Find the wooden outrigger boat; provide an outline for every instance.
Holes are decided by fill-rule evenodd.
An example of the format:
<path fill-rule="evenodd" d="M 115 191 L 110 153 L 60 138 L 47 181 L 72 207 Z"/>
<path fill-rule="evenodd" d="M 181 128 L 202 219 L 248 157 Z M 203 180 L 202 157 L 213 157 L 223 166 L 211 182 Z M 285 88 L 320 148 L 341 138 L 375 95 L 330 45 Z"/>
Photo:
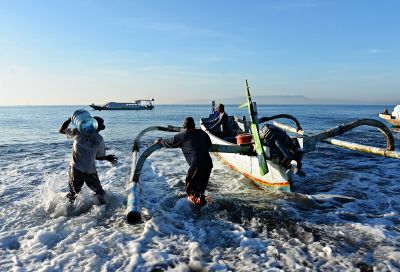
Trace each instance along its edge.
<path fill-rule="evenodd" d="M 201 119 L 201 129 L 207 132 L 212 142 L 211 151 L 219 158 L 230 167 L 250 179 L 263 189 L 270 191 L 277 191 L 290 192 L 294 175 L 304 176 L 301 160 L 304 154 L 315 150 L 318 143 L 322 142 L 352 150 L 391 158 L 400 159 L 400 152 L 395 151 L 393 136 L 388 127 L 378 120 L 370 119 L 362 119 L 340 125 L 313 135 L 306 134 L 296 118 L 290 115 L 282 114 L 266 117 L 258 118 L 256 102 L 252 102 L 246 79 L 247 102 L 239 107 L 248 107 L 250 119 L 231 117 L 231 124 L 236 137 L 239 138 L 243 136 L 248 139 L 251 133 L 251 140 L 239 143 L 232 141 L 233 137 L 222 139 L 209 132 L 203 123 L 207 118 Z M 161 148 L 160 144 L 153 144 L 140 153 L 140 139 L 145 133 L 155 130 L 174 132 L 181 132 L 183 128 L 170 126 L 166 127 L 157 126 L 147 128 L 139 133 L 134 142 L 132 157 L 131 173 L 128 183 L 128 197 L 126 213 L 127 221 L 132 224 L 140 219 L 140 211 L 139 182 L 140 172 L 147 157 L 153 152 Z M 380 130 L 386 139 L 386 149 L 333 139 L 332 138 L 360 126 L 372 126 Z M 294 127 L 273 121 L 280 118 L 288 119 L 295 123 Z M 285 132 L 289 132 L 296 135 L 291 137 Z M 261 128 L 261 123 L 268 123 Z"/>
<path fill-rule="evenodd" d="M 231 125 L 233 129 L 234 135 L 244 135 L 251 133 L 254 140 L 241 145 L 250 145 L 257 149 L 257 145 L 261 145 L 260 149 L 262 154 L 249 154 L 227 153 L 214 152 L 215 155 L 231 168 L 250 179 L 263 189 L 270 191 L 283 191 L 290 192 L 294 174 L 304 175 L 301 169 L 301 160 L 304 154 L 315 150 L 317 142 L 324 142 L 345 148 L 367 153 L 400 159 L 400 153 L 394 151 L 394 142 L 393 137 L 389 129 L 382 123 L 376 120 L 370 119 L 363 119 L 354 121 L 322 132 L 315 135 L 309 135 L 305 134 L 300 124 L 296 118 L 286 114 L 282 114 L 258 119 L 257 108 L 256 103 L 251 101 L 249 88 L 246 82 L 248 102 L 243 105 L 248 107 L 250 116 L 250 121 L 236 117 L 231 119 Z M 387 148 L 385 149 L 332 139 L 328 139 L 342 134 L 356 127 L 365 125 L 375 127 L 379 129 L 384 135 L 387 141 Z M 222 139 L 209 132 L 205 124 L 208 118 L 202 119 L 201 129 L 207 132 L 213 144 L 224 145 L 229 146 L 233 148 L 238 145 L 230 139 Z M 296 150 L 289 150 L 283 141 L 281 144 L 277 138 L 272 135 L 276 129 L 296 134 L 296 137 L 287 138 L 286 144 L 291 141 Z M 260 126 L 263 122 L 273 121 L 271 125 L 264 126 L 270 135 L 260 135 Z M 292 127 L 272 120 L 281 119 L 290 119 L 297 127 Z M 285 159 L 292 163 L 282 163 Z M 264 170 L 262 164 L 265 160 Z"/>
<path fill-rule="evenodd" d="M 400 127 L 400 105 L 397 105 L 394 109 L 392 113 L 389 113 L 386 108 L 384 111 L 385 112 L 379 113 L 379 117 L 383 119 L 389 123 L 396 127 Z"/>
<path fill-rule="evenodd" d="M 257 156 L 253 149 L 254 142 L 248 142 L 250 143 L 241 144 L 241 146 L 251 146 L 252 152 L 249 152 L 249 154 L 231 153 L 213 152 L 217 157 L 232 169 L 255 182 L 260 187 L 269 191 L 285 191 L 290 192 L 290 190 L 292 179 L 292 173 L 276 162 L 272 160 L 266 160 L 269 171 L 264 176 L 260 172 L 260 168 Z M 201 128 L 208 134 L 213 144 L 221 145 L 229 147 L 234 147 L 238 146 L 237 144 L 220 138 L 209 132 L 204 124 L 201 124 Z M 244 135 L 249 132 L 243 129 L 238 129 L 237 132 Z M 238 121 L 233 121 L 238 127 Z M 208 119 L 202 119 L 202 121 L 206 121 Z"/>

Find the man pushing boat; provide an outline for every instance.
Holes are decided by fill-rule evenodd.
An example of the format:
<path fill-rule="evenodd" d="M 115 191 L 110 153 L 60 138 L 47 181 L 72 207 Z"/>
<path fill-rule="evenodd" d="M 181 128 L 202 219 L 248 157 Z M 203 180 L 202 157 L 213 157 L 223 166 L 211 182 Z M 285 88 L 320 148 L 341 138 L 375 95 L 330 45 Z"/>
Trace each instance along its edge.
<path fill-rule="evenodd" d="M 209 150 L 211 146 L 211 141 L 208 135 L 204 131 L 195 128 L 195 123 L 192 117 L 184 118 L 183 127 L 185 131 L 177 134 L 170 138 L 157 140 L 154 142 L 168 148 L 181 148 L 189 167 L 186 178 L 186 191 L 189 200 L 198 205 L 202 206 L 206 204 L 206 199 L 204 194 L 207 186 L 211 171 L 213 167 L 212 160 L 209 154 Z"/>

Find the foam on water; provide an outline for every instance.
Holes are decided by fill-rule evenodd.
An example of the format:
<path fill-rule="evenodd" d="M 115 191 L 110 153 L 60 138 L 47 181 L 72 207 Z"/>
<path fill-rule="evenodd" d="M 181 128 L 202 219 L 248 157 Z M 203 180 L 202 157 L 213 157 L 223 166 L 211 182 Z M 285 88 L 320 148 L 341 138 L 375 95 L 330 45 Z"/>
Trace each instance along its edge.
<path fill-rule="evenodd" d="M 99 206 L 91 191 L 84 186 L 73 211 L 68 211 L 66 196 L 68 189 L 68 165 L 71 149 L 71 142 L 55 141 L 50 134 L 45 142 L 21 143 L 13 141 L 18 137 L 10 137 L 10 143 L 0 146 L 3 155 L 0 159 L 0 271 L 150 271 L 155 270 L 187 271 L 193 270 L 226 271 L 369 271 L 398 271 L 400 260 L 400 206 L 399 161 L 379 158 L 339 150 L 323 144 L 318 152 L 307 154 L 304 160 L 304 170 L 307 174 L 306 179 L 295 178 L 294 193 L 267 193 L 258 189 L 248 180 L 230 170 L 213 157 L 214 165 L 207 192 L 213 199 L 213 204 L 201 208 L 191 205 L 186 199 L 184 188 L 187 165 L 180 150 L 163 149 L 153 154 L 144 165 L 141 176 L 142 221 L 135 225 L 125 224 L 126 183 L 129 177 L 132 140 L 140 128 L 161 123 L 151 121 L 155 114 L 168 124 L 179 125 L 182 114 L 193 114 L 193 110 L 182 113 L 171 110 L 158 113 L 132 113 L 147 119 L 130 124 L 137 129 L 128 136 L 118 135 L 113 139 L 110 131 L 105 136 L 108 152 L 119 156 L 119 163 L 113 166 L 106 162 L 98 163 L 99 177 L 106 191 L 107 205 Z M 125 125 L 135 119 L 130 117 L 123 121 L 108 113 L 104 113 L 105 122 L 115 121 Z M 152 143 L 152 138 L 148 137 L 145 144 Z M 197 110 L 201 112 L 208 111 L 207 107 Z M 113 113 L 123 119 L 122 113 Z M 30 134 L 28 140 L 35 138 Z M 395 138 L 399 141 L 400 133 Z M 315 121 L 305 120 L 311 124 Z"/>

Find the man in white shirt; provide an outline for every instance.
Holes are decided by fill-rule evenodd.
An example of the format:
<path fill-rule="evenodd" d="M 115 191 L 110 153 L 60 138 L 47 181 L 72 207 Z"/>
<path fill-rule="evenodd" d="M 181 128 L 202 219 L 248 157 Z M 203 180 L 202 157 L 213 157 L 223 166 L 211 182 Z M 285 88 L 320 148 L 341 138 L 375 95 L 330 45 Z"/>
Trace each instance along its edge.
<path fill-rule="evenodd" d="M 67 119 L 63 124 L 59 130 L 60 133 L 65 134 L 70 138 L 74 139 L 72 157 L 69 166 L 69 192 L 66 197 L 73 203 L 77 195 L 81 190 L 84 183 L 93 191 L 95 192 L 101 205 L 105 203 L 104 196 L 105 192 L 100 183 L 96 168 L 95 160 L 106 160 L 114 164 L 118 161 L 116 155 L 106 155 L 104 139 L 99 133 L 100 131 L 105 129 L 104 120 L 99 117 L 94 117 L 98 123 L 97 131 L 89 135 L 81 133 L 77 128 L 67 128 L 71 122 L 71 118 Z"/>

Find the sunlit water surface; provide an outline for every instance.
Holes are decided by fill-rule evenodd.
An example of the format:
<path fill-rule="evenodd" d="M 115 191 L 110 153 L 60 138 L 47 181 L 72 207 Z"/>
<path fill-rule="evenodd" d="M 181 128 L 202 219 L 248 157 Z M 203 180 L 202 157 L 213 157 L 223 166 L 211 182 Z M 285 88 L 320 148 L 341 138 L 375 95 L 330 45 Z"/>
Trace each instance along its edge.
<path fill-rule="evenodd" d="M 119 162 L 114 166 L 106 162 L 98 163 L 99 176 L 107 194 L 107 205 L 97 206 L 92 193 L 85 185 L 77 200 L 74 212 L 66 213 L 67 172 L 72 143 L 57 131 L 66 118 L 80 106 L 24 107 L 0 107 L 0 271 L 194 271 L 353 271 L 400 271 L 400 161 L 347 151 L 320 143 L 318 150 L 305 156 L 304 163 L 305 178 L 295 177 L 292 194 L 269 194 L 257 188 L 247 179 L 232 171 L 213 157 L 214 166 L 209 183 L 208 194 L 213 200 L 213 204 L 200 209 L 190 205 L 184 197 L 184 178 L 188 167 L 179 149 L 163 149 L 153 154 L 145 164 L 141 177 L 142 222 L 129 226 L 125 221 L 124 212 L 127 195 L 125 186 L 129 176 L 132 141 L 141 129 L 154 125 L 181 125 L 184 116 L 193 116 L 196 121 L 209 113 L 209 106 L 157 106 L 153 111 L 137 111 L 89 112 L 105 118 L 106 130 L 102 132 L 109 149 L 107 153 L 119 156 Z M 259 106 L 259 117 L 287 112 L 297 117 L 307 132 L 317 132 L 357 118 L 377 118 L 377 113 L 384 109 L 379 106 Z M 384 137 L 376 130 L 360 127 L 346 134 L 342 139 L 384 147 Z M 247 113 L 235 106 L 227 106 L 227 113 L 241 116 Z M 168 135 L 154 133 L 144 137 L 145 144 L 151 143 L 154 138 Z M 400 132 L 393 131 L 398 149 L 400 140 Z"/>

